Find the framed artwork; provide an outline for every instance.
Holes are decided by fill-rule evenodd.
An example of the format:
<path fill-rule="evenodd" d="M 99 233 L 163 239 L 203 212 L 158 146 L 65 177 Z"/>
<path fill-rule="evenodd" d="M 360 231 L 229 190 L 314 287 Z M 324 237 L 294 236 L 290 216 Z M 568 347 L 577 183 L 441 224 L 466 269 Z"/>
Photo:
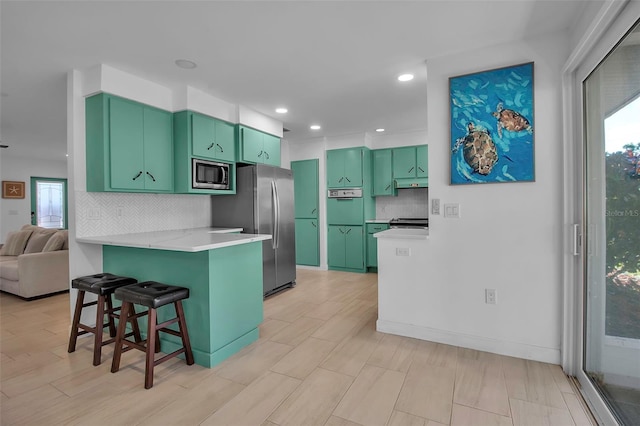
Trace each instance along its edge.
<path fill-rule="evenodd" d="M 2 198 L 17 199 L 21 199 L 25 197 L 25 183 L 17 181 L 2 181 Z"/>
<path fill-rule="evenodd" d="M 450 182 L 453 185 L 460 184 L 471 184 L 517 182 L 535 182 L 534 153 L 534 76 L 533 62 L 449 78 L 450 108 Z"/>

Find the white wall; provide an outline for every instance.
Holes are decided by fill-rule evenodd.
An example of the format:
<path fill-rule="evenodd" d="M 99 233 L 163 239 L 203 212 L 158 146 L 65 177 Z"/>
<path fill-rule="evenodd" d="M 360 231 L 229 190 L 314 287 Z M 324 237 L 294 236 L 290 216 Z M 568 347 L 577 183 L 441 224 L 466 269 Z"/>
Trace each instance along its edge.
<path fill-rule="evenodd" d="M 31 221 L 31 198 L 30 181 L 31 177 L 67 178 L 67 166 L 65 161 L 34 159 L 12 156 L 4 152 L 0 152 L 0 177 L 2 181 L 20 181 L 25 183 L 25 199 L 4 199 L 0 198 L 0 242 L 4 242 L 7 234 L 18 229 Z"/>
<path fill-rule="evenodd" d="M 406 304 L 393 313 L 394 322 L 414 331 L 420 329 L 419 337 L 521 357 L 556 363 L 560 362 L 562 282 L 562 152 L 561 69 L 568 55 L 568 37 L 563 34 L 552 34 L 543 38 L 521 42 L 516 42 L 428 61 L 428 125 L 430 198 L 440 198 L 442 203 L 460 203 L 461 213 L 459 220 L 430 215 L 430 235 L 424 257 L 417 260 L 425 264 L 425 274 L 396 277 L 416 283 L 406 295 Z M 534 60 L 535 88 L 535 182 L 449 186 L 449 110 L 448 77 L 522 63 Z M 486 288 L 496 289 L 498 304 L 485 305 L 484 292 Z"/>

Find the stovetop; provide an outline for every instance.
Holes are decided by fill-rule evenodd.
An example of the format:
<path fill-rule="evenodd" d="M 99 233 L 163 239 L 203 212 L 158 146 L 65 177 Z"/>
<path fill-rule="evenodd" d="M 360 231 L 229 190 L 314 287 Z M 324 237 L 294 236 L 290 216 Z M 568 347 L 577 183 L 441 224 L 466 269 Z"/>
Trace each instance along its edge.
<path fill-rule="evenodd" d="M 428 228 L 428 218 L 393 218 L 389 223 L 392 228 Z"/>

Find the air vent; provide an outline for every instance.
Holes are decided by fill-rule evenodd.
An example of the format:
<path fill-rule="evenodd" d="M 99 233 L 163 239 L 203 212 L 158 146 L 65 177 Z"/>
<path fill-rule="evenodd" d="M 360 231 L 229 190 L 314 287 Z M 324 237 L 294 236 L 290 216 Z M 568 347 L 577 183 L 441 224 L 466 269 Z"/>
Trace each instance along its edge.
<path fill-rule="evenodd" d="M 0 148 L 8 148 L 9 146 L 8 145 L 0 144 Z"/>

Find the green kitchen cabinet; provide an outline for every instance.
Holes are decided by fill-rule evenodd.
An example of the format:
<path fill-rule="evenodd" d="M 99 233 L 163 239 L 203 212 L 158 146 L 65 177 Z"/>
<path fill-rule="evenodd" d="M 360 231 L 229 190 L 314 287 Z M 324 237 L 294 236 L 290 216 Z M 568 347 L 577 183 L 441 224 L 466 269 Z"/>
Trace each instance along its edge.
<path fill-rule="evenodd" d="M 266 164 L 276 166 L 280 166 L 280 139 L 279 137 L 264 133 L 246 126 L 238 125 L 237 129 L 238 133 L 238 140 L 239 162 L 255 164 Z"/>
<path fill-rule="evenodd" d="M 326 159 L 327 183 L 328 188 L 338 188 L 363 187 L 363 159 L 366 149 L 364 148 L 349 148 L 347 149 L 331 150 L 327 151 L 327 155 Z"/>
<path fill-rule="evenodd" d="M 319 174 L 318 159 L 291 161 L 291 169 L 293 173 L 294 187 L 294 212 L 296 218 L 318 218 L 319 188 L 319 183 L 318 178 Z"/>
<path fill-rule="evenodd" d="M 319 236 L 318 219 L 296 218 L 295 221 L 295 242 L 296 264 L 301 265 L 316 266 L 320 266 L 319 253 Z"/>
<path fill-rule="evenodd" d="M 173 122 L 171 113 L 143 104 L 104 93 L 100 93 L 86 99 L 86 148 L 87 192 L 173 192 Z"/>
<path fill-rule="evenodd" d="M 427 166 L 428 162 L 428 149 L 427 145 L 423 145 L 419 146 L 413 146 L 397 148 L 393 149 L 393 178 L 399 178 L 428 177 L 428 170 Z"/>
<path fill-rule="evenodd" d="M 217 160 L 229 163 L 236 161 L 235 142 L 235 129 L 233 124 L 194 112 L 190 112 L 190 118 L 191 120 L 192 156 L 206 159 Z"/>
<path fill-rule="evenodd" d="M 397 195 L 397 191 L 394 185 L 393 176 L 393 162 L 392 149 L 382 149 L 372 151 L 373 175 L 372 195 L 374 196 Z"/>
<path fill-rule="evenodd" d="M 360 225 L 364 223 L 364 211 L 365 197 L 360 197 L 358 198 L 328 198 L 326 203 L 327 215 L 327 223 L 331 225 Z"/>
<path fill-rule="evenodd" d="M 373 235 L 378 232 L 380 232 L 389 229 L 389 223 L 367 223 L 366 226 L 367 234 L 366 238 L 367 254 L 367 267 L 373 267 L 377 268 L 377 240 Z"/>
<path fill-rule="evenodd" d="M 362 272 L 365 270 L 364 257 L 364 226 L 330 225 L 328 228 L 327 238 L 328 242 L 328 265 L 330 269 L 347 271 Z"/>
<path fill-rule="evenodd" d="M 174 172 L 174 189 L 176 193 L 209 195 L 224 194 L 236 194 L 235 184 L 236 168 L 235 160 L 236 154 L 235 147 L 235 126 L 227 122 L 187 110 L 183 110 L 173 114 Z M 229 164 L 229 180 L 230 190 L 192 188 L 193 172 L 193 158 L 201 158 L 209 161 L 220 162 Z"/>

